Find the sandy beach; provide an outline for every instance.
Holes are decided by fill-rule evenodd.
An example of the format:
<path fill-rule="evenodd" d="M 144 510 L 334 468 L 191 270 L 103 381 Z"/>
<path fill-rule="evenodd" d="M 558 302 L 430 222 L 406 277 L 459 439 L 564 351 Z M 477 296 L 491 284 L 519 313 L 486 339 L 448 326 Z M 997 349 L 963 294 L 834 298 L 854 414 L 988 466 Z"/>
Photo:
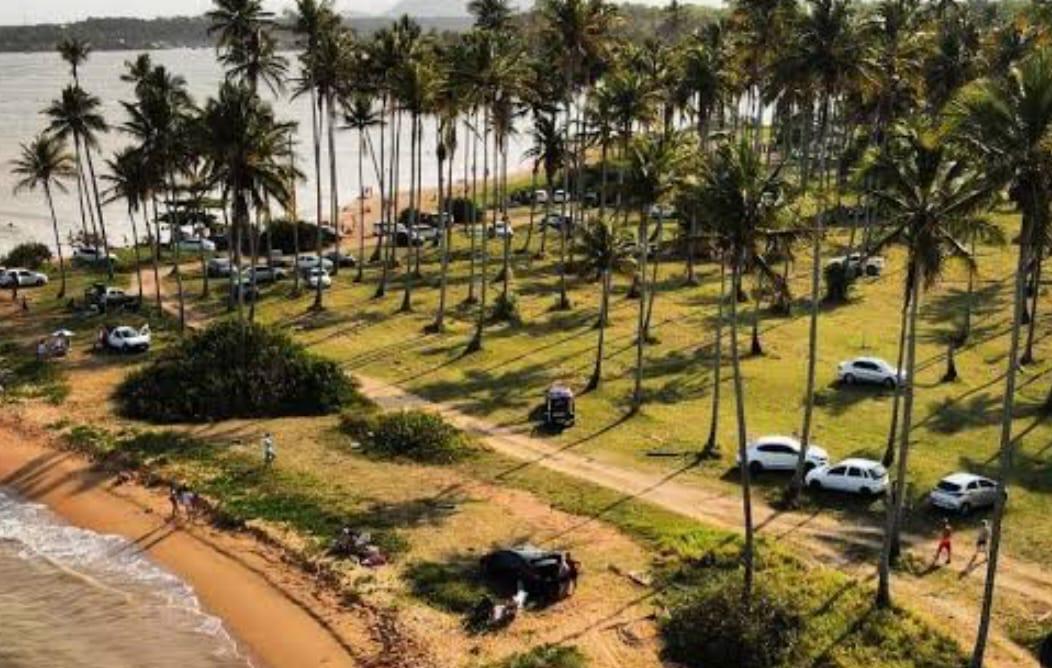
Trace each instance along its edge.
<path fill-rule="evenodd" d="M 310 666 L 340 667 L 360 665 L 353 657 L 354 649 L 370 642 L 354 619 L 333 610 L 334 604 L 305 575 L 282 562 L 280 554 L 246 535 L 214 531 L 200 523 L 168 521 L 168 505 L 163 490 L 148 490 L 130 482 L 119 484 L 110 476 L 97 472 L 82 457 L 58 449 L 48 433 L 29 426 L 12 413 L 0 415 L 0 484 L 30 500 L 43 503 L 71 524 L 100 533 L 123 536 L 156 562 L 192 585 L 207 611 L 221 618 L 253 665 L 263 668 L 288 668 Z"/>

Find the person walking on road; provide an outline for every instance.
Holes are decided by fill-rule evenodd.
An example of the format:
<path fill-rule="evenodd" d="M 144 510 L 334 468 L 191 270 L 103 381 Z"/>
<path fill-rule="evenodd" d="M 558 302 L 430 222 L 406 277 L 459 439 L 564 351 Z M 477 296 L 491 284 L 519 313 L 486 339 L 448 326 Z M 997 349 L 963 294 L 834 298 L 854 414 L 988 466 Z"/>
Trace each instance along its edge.
<path fill-rule="evenodd" d="M 276 449 L 273 437 L 270 432 L 266 432 L 263 437 L 262 442 L 263 458 L 265 466 L 269 468 L 276 459 Z"/>
<path fill-rule="evenodd" d="M 976 543 L 976 558 L 981 554 L 984 556 L 988 556 L 988 545 L 991 531 L 989 520 L 985 519 L 982 522 L 978 532 Z"/>

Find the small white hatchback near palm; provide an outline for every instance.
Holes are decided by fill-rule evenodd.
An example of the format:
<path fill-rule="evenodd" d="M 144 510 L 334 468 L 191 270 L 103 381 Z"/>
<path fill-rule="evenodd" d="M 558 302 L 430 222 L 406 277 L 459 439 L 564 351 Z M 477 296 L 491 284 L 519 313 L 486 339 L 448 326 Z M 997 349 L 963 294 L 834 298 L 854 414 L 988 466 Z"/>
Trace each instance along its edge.
<path fill-rule="evenodd" d="M 747 446 L 746 455 L 750 473 L 757 474 L 764 471 L 793 471 L 797 466 L 801 445 L 798 439 L 788 436 L 772 435 L 762 437 L 753 441 Z M 813 444 L 807 448 L 805 463 L 805 472 L 829 462 L 828 453 L 822 448 Z M 741 465 L 740 454 L 737 459 L 737 464 Z"/>
<path fill-rule="evenodd" d="M 993 480 L 970 473 L 958 472 L 945 477 L 940 481 L 930 493 L 929 498 L 932 505 L 936 507 L 957 512 L 966 515 L 976 509 L 993 506 L 997 497 L 997 483 Z"/>
<path fill-rule="evenodd" d="M 889 486 L 889 476 L 886 468 L 879 461 L 859 458 L 849 458 L 834 464 L 826 464 L 815 468 L 806 475 L 805 482 L 808 488 L 815 490 L 825 490 L 870 496 L 886 493 Z"/>
<path fill-rule="evenodd" d="M 329 288 L 332 284 L 332 280 L 328 272 L 320 268 L 314 268 L 309 271 L 306 278 L 308 286 L 316 289 L 320 284 L 323 289 Z"/>
<path fill-rule="evenodd" d="M 852 360 L 841 362 L 837 369 L 837 381 L 849 385 L 859 383 L 878 384 L 891 389 L 906 379 L 906 374 L 882 359 L 873 357 L 860 357 Z"/>

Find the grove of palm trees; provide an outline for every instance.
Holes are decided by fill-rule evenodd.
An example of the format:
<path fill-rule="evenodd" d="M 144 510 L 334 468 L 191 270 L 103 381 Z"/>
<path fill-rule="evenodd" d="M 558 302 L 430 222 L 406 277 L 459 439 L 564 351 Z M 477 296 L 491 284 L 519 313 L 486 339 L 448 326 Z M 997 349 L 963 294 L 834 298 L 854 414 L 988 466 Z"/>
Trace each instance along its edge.
<path fill-rule="evenodd" d="M 39 190 L 51 210 L 61 283 L 54 309 L 88 280 L 126 281 L 148 316 L 165 322 L 164 347 L 213 320 L 278 329 L 341 366 L 383 410 L 421 406 L 444 415 L 480 445 L 478 454 L 448 465 L 377 462 L 323 416 L 269 422 L 291 451 L 269 482 L 236 493 L 236 456 L 180 449 L 156 467 L 189 478 L 239 511 L 303 533 L 312 559 L 344 522 L 399 503 L 408 507 L 367 525 L 384 539 L 395 575 L 345 577 L 364 610 L 423 606 L 423 620 L 462 643 L 435 651 L 435 666 L 460 652 L 469 666 L 658 666 L 659 658 L 688 666 L 1036 666 L 1052 627 L 1052 534 L 1047 527 L 1051 390 L 1044 275 L 1052 197 L 1052 16 L 1042 3 L 815 0 L 736 0 L 717 12 L 671 3 L 644 26 L 639 11 L 602 0 L 543 0 L 523 14 L 503 0 L 470 0 L 474 28 L 462 34 L 424 33 L 409 16 L 366 38 L 351 31 L 328 0 L 298 0 L 293 14 L 278 18 L 258 0 L 215 0 L 209 17 L 225 79 L 209 99 L 192 99 L 183 78 L 142 54 L 119 75 L 134 87 L 121 118 L 104 118 L 77 74 L 91 48 L 73 38 L 59 47 L 73 80 L 43 112 L 46 122 L 13 165 L 23 190 Z M 445 544 L 440 512 L 410 506 L 412 488 L 456 489 L 470 488 L 450 506 L 521 493 L 581 521 L 521 540 L 553 548 L 587 526 L 612 527 L 631 570 L 603 560 L 601 544 L 588 545 L 584 579 L 624 575 L 609 593 L 649 621 L 650 637 L 608 641 L 617 617 L 545 609 L 550 627 L 528 619 L 477 637 L 458 621 L 470 610 L 459 587 L 480 586 L 463 571 L 494 544 Z M 811 483 L 811 446 L 826 448 L 832 461 L 863 457 L 887 468 L 885 493 L 845 496 Z M 962 515 L 930 506 L 928 491 L 954 471 L 982 475 L 997 484 L 991 507 Z M 52 200 L 77 197 L 81 240 L 119 258 L 79 277 L 68 268 Z M 791 433 L 801 445 L 782 474 L 746 464 L 756 438 Z M 565 430 L 544 423 L 545 391 L 555 383 L 576 391 L 576 422 Z M 836 371 L 842 361 L 873 357 L 898 368 L 894 380 L 869 388 Z M 119 200 L 131 224 L 133 248 L 116 249 L 102 205 Z M 480 535 L 522 538 L 511 515 L 475 510 Z M 288 96 L 309 100 L 311 128 L 280 118 L 273 103 Z M 952 564 L 931 561 L 945 521 L 954 528 Z M 182 251 L 186 229 L 221 242 L 220 251 Z M 310 174 L 315 210 L 297 212 L 296 185 Z M 128 145 L 114 155 L 101 155 L 98 136 L 121 132 Z M 258 267 L 275 268 L 291 256 L 288 280 L 263 283 Z M 234 266 L 228 277 L 209 276 L 216 255 Z M 297 164 L 295 146 L 309 146 L 309 163 Z M 529 149 L 515 156 L 512 137 L 526 138 Z M 424 161 L 434 161 L 438 180 L 425 180 Z"/>

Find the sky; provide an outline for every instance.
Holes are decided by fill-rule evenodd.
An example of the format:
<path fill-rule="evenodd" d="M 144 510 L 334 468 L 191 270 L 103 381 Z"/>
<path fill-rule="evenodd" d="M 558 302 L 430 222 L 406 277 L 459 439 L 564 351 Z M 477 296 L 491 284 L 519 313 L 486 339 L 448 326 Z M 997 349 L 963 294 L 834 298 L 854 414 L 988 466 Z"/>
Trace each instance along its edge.
<path fill-rule="evenodd" d="M 20 25 L 40 23 L 59 23 L 76 21 L 93 16 L 98 17 L 129 16 L 149 18 L 159 16 L 198 15 L 206 11 L 211 5 L 211 0 L 0 0 L 0 25 Z M 398 0 L 336 0 L 336 5 L 341 11 L 368 14 L 381 14 L 395 4 Z M 270 10 L 279 11 L 294 4 L 292 0 L 263 0 Z M 648 4 L 665 4 L 667 0 L 641 0 Z"/>

